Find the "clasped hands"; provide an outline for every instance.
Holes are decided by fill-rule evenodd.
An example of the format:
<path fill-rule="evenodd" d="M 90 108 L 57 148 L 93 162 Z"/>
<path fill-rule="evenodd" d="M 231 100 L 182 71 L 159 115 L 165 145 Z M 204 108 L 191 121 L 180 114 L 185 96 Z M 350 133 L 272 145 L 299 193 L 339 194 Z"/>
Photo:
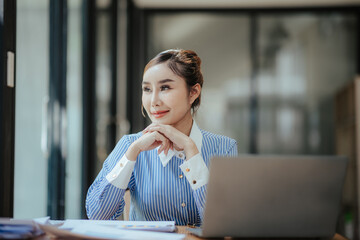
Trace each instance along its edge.
<path fill-rule="evenodd" d="M 130 160 L 135 161 L 137 157 L 140 152 L 145 151 L 151 150 L 160 146 L 158 153 L 164 152 L 165 156 L 171 148 L 173 150 L 174 148 L 179 151 L 184 151 L 187 159 L 189 159 L 195 155 L 199 152 L 194 142 L 191 138 L 175 128 L 171 126 L 157 123 L 152 123 L 142 131 L 143 135 L 138 139 L 132 143 L 126 153 L 126 157 Z"/>

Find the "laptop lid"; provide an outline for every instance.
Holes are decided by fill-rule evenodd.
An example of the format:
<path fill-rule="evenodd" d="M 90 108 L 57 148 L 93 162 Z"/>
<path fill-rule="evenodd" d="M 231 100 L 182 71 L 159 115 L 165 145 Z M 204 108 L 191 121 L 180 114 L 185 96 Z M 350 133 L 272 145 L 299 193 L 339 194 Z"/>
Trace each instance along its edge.
<path fill-rule="evenodd" d="M 281 156 L 247 155 L 234 158 L 226 157 L 213 157 L 210 167 L 210 176 L 207 191 L 207 197 L 202 228 L 202 237 L 222 237 L 226 236 L 241 237 L 329 237 L 335 234 L 336 225 L 341 203 L 342 193 L 347 163 L 346 157 L 330 156 Z"/>

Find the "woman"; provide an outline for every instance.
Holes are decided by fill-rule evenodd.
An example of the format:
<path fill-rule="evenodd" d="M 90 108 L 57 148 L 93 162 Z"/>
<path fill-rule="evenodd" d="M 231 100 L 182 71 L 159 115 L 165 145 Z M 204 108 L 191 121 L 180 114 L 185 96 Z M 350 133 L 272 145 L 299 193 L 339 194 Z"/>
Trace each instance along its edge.
<path fill-rule="evenodd" d="M 105 162 L 101 171 L 88 191 L 86 202 L 87 215 L 91 219 L 115 219 L 122 214 L 124 207 L 124 194 L 127 187 L 131 192 L 130 220 L 173 221 L 178 225 L 201 224 L 205 202 L 210 160 L 212 156 L 237 156 L 237 145 L 235 140 L 199 129 L 192 116 L 200 105 L 201 93 L 203 78 L 200 68 L 201 61 L 195 52 L 188 50 L 168 50 L 160 53 L 147 64 L 144 70 L 142 86 L 142 103 L 152 123 L 140 133 L 123 136 Z"/>

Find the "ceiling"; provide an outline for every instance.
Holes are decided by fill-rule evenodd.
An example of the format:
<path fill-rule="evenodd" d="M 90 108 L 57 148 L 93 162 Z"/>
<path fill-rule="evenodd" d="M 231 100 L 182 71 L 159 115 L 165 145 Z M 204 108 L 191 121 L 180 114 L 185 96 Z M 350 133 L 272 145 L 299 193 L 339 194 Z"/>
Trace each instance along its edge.
<path fill-rule="evenodd" d="M 353 6 L 355 5 L 360 6 L 360 0 L 295 0 L 133 0 L 137 7 L 144 8 L 271 8 L 294 7 L 315 7 L 338 6 Z"/>

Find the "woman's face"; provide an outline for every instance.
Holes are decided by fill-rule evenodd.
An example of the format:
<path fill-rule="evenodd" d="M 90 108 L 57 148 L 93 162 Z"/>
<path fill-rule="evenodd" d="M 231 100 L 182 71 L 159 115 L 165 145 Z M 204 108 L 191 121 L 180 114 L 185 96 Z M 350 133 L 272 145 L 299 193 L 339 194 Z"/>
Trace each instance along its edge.
<path fill-rule="evenodd" d="M 196 94 L 190 94 L 186 83 L 184 79 L 177 75 L 168 67 L 166 62 L 164 63 L 155 65 L 151 67 L 144 73 L 142 87 L 142 102 L 145 109 L 152 122 L 157 122 L 163 124 L 171 125 L 175 127 L 187 122 L 188 121 L 192 122 L 191 109 L 191 105 L 197 97 Z"/>

